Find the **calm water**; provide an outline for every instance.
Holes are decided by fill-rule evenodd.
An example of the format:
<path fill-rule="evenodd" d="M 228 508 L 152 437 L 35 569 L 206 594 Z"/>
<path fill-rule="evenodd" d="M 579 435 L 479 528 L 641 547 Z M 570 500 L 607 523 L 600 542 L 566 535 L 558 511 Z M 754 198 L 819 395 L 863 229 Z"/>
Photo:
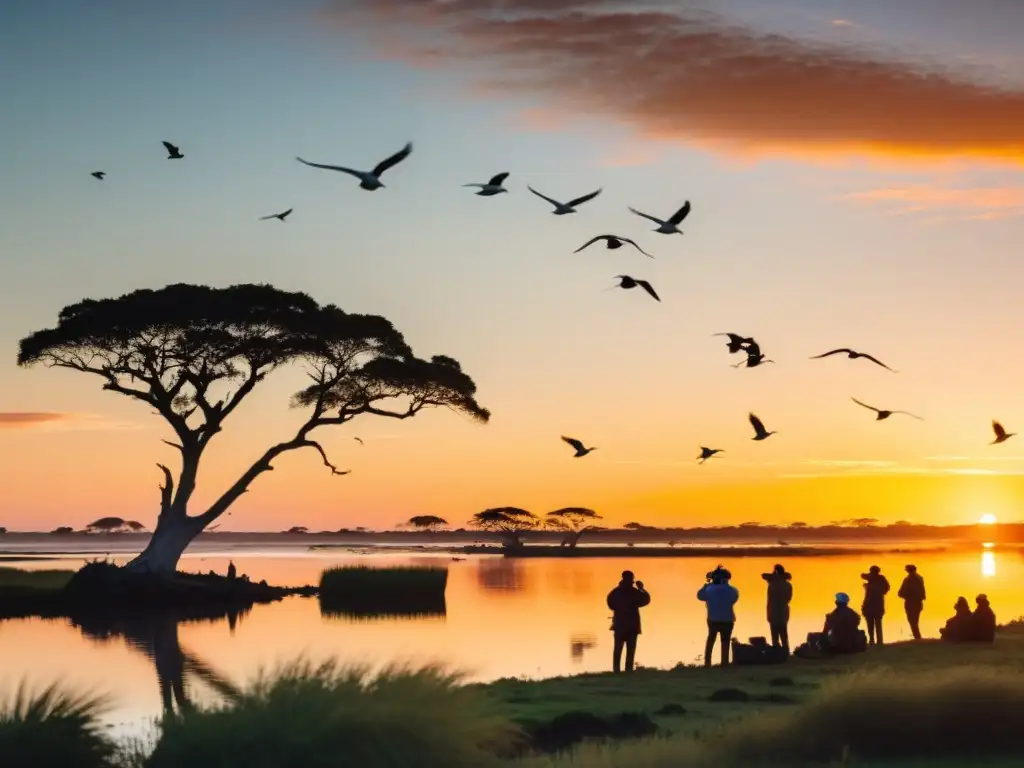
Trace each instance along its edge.
<path fill-rule="evenodd" d="M 631 568 L 652 594 L 652 604 L 643 610 L 643 634 L 638 645 L 637 663 L 655 668 L 693 662 L 701 655 L 705 630 L 703 606 L 694 597 L 715 562 L 698 558 L 658 559 L 505 560 L 499 557 L 479 557 L 453 563 L 451 557 L 385 554 L 368 555 L 283 548 L 266 552 L 202 552 L 184 559 L 182 569 L 225 572 L 230 554 L 242 574 L 280 584 L 316 583 L 323 567 L 354 562 L 443 564 L 449 567 L 446 616 L 361 620 L 321 615 L 317 599 L 291 598 L 272 605 L 259 606 L 232 622 L 138 623 L 103 639 L 63 621 L 19 620 L 0 622 L 0 691 L 10 691 L 22 677 L 41 685 L 57 680 L 113 695 L 116 706 L 109 717 L 119 730 L 135 731 L 161 711 L 157 670 L 146 649 L 178 643 L 184 652 L 236 680 L 245 680 L 262 667 L 305 653 L 314 658 L 333 656 L 353 662 L 442 661 L 466 671 L 471 680 L 487 680 L 508 676 L 544 677 L 606 670 L 610 665 L 611 636 L 605 598 L 624 568 Z M 837 590 L 848 591 L 858 604 L 862 592 L 858 575 L 872 564 L 880 565 L 893 586 L 885 627 L 889 641 L 909 638 L 900 602 L 895 597 L 906 561 L 913 559 L 926 581 L 928 598 L 921 624 L 925 636 L 937 636 L 958 595 L 988 594 L 1000 621 L 1024 615 L 1024 557 L 1017 550 L 979 550 L 975 552 L 806 558 L 785 562 L 795 584 L 790 634 L 795 639 L 819 628 Z M 737 608 L 737 636 L 766 635 L 765 585 L 759 576 L 774 564 L 768 559 L 744 558 L 727 563 L 741 596 Z M 81 559 L 68 558 L 22 564 L 30 568 L 77 567 Z M 186 675 L 187 691 L 198 701 L 211 695 L 198 679 Z"/>

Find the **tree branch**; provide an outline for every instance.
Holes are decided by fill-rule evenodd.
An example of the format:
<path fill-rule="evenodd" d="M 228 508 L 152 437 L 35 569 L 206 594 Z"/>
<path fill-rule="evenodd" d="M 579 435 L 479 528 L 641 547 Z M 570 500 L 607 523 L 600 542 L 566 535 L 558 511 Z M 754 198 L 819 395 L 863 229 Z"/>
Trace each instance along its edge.
<path fill-rule="evenodd" d="M 336 466 L 331 463 L 325 450 L 318 442 L 312 440 L 305 439 L 297 441 L 295 447 L 311 447 L 317 450 L 320 454 L 326 467 L 330 469 L 334 475 L 344 475 L 349 474 L 352 470 L 346 470 L 342 471 L 338 470 Z"/>
<path fill-rule="evenodd" d="M 172 503 L 172 498 L 174 487 L 173 477 L 171 472 L 167 466 L 159 463 L 156 465 L 162 470 L 165 480 L 164 484 L 159 486 L 161 493 L 161 515 L 170 511 Z"/>

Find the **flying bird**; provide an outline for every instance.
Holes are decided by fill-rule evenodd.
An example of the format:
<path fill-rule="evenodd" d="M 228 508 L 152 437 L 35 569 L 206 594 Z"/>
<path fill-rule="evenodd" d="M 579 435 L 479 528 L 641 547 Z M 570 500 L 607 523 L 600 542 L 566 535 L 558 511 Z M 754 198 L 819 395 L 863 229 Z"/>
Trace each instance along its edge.
<path fill-rule="evenodd" d="M 614 235 L 605 234 L 596 236 L 579 248 L 573 252 L 578 253 L 599 240 L 605 240 L 607 249 L 617 249 L 622 247 L 625 242 L 633 246 L 642 253 L 650 258 L 654 258 L 653 256 L 642 249 L 631 239 Z"/>
<path fill-rule="evenodd" d="M 723 451 L 723 449 L 714 449 L 703 446 L 701 446 L 701 454 L 697 458 L 701 464 L 716 454 Z"/>
<path fill-rule="evenodd" d="M 486 183 L 471 183 L 462 185 L 465 187 L 480 187 L 479 191 L 474 194 L 481 196 L 491 196 L 510 191 L 502 185 L 506 178 L 510 175 L 509 172 L 503 172 L 494 176 Z"/>
<path fill-rule="evenodd" d="M 89 174 L 99 180 L 103 180 L 106 174 L 104 171 L 96 171 Z"/>
<path fill-rule="evenodd" d="M 687 217 L 691 209 L 690 201 L 686 201 L 680 209 L 667 220 L 662 220 L 658 218 L 629 207 L 630 211 L 637 215 L 645 218 L 660 225 L 652 231 L 666 234 L 674 234 L 672 233 L 684 234 L 678 229 L 678 225 Z"/>
<path fill-rule="evenodd" d="M 776 434 L 776 431 L 766 431 L 762 421 L 752 412 L 749 415 L 749 420 L 755 431 L 755 436 L 752 440 L 760 441 L 766 439 L 771 435 Z"/>
<path fill-rule="evenodd" d="M 362 445 L 364 445 L 364 441 L 360 438 L 356 436 L 352 438 L 358 442 Z"/>
<path fill-rule="evenodd" d="M 385 186 L 379 178 L 384 172 L 393 167 L 409 156 L 414 148 L 410 141 L 400 150 L 391 156 L 377 164 L 371 172 L 350 169 L 346 167 L 315 163 L 304 160 L 300 157 L 295 158 L 302 163 L 312 167 L 337 171 L 348 174 L 360 179 L 359 187 L 370 192 Z"/>
<path fill-rule="evenodd" d="M 992 427 L 995 434 L 995 440 L 990 444 L 996 444 L 1004 442 L 1011 437 L 1016 435 L 1018 433 L 1007 433 L 1001 423 L 993 419 L 992 423 Z"/>
<path fill-rule="evenodd" d="M 168 153 L 167 159 L 182 159 L 184 156 L 178 147 L 167 141 L 162 142 Z"/>
<path fill-rule="evenodd" d="M 922 418 L 906 411 L 898 410 L 886 410 L 876 408 L 851 397 L 852 400 L 859 405 L 865 408 L 875 411 L 877 414 L 876 420 L 880 421 L 886 419 L 895 414 L 904 414 L 919 420 L 923 420 Z"/>
<path fill-rule="evenodd" d="M 742 335 L 729 332 L 711 334 L 714 336 L 726 336 L 730 339 L 727 343 L 727 349 L 730 354 L 734 354 L 741 351 L 748 345 L 755 343 L 753 338 L 740 336 Z"/>
<path fill-rule="evenodd" d="M 575 207 L 596 197 L 601 193 L 602 189 L 596 191 L 572 200 L 567 203 L 562 203 L 539 192 L 528 185 L 529 191 L 552 204 L 556 209 L 551 212 L 555 215 L 563 215 L 577 212 Z"/>
<path fill-rule="evenodd" d="M 280 213 L 270 215 L 261 217 L 259 220 L 277 219 L 283 222 L 292 212 L 294 208 L 289 208 L 289 209 Z"/>
<path fill-rule="evenodd" d="M 835 354 L 846 353 L 849 359 L 865 358 L 884 368 L 893 372 L 898 372 L 871 355 L 865 353 L 861 353 L 849 348 L 838 348 L 819 355 L 810 357 L 809 359 L 821 359 Z"/>
<path fill-rule="evenodd" d="M 579 458 L 585 456 L 592 451 L 598 449 L 595 447 L 585 447 L 581 441 L 570 437 L 562 436 L 561 439 L 575 449 L 574 457 Z"/>
<path fill-rule="evenodd" d="M 627 275 L 619 275 L 614 276 L 621 281 L 619 285 L 612 286 L 612 288 L 632 289 L 638 286 L 644 289 L 651 297 L 660 302 L 660 298 L 648 281 L 636 279 Z"/>

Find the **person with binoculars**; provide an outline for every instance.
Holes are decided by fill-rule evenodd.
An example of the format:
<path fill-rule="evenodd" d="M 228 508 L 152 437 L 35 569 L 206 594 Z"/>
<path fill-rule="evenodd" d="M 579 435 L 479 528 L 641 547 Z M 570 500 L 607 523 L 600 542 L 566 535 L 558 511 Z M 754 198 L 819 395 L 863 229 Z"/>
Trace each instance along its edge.
<path fill-rule="evenodd" d="M 697 593 L 697 599 L 705 602 L 707 609 L 707 617 L 708 635 L 705 646 L 704 663 L 706 667 L 711 666 L 711 658 L 717 637 L 721 637 L 721 663 L 724 667 L 729 664 L 730 642 L 736 619 L 733 607 L 739 598 L 739 591 L 730 584 L 731 573 L 720 564 L 716 569 L 706 574 L 706 582 Z"/>

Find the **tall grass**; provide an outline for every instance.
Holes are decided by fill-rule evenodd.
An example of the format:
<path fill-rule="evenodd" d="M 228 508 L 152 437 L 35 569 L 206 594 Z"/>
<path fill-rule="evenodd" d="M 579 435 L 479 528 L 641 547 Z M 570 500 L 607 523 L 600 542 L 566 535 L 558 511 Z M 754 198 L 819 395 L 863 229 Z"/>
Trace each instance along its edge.
<path fill-rule="evenodd" d="M 117 746 L 107 735 L 100 720 L 107 708 L 106 698 L 74 695 L 62 690 L 55 684 L 35 694 L 31 694 L 23 681 L 19 686 L 14 696 L 0 707 L 0 765 L 4 768 L 39 768 L 43 766 L 58 768 L 110 768 L 119 756 Z"/>
<path fill-rule="evenodd" d="M 319 597 L 322 609 L 326 613 L 352 614 L 369 616 L 383 614 L 442 614 L 446 611 L 445 594 L 448 576 L 447 567 L 402 567 L 378 568 L 345 566 L 326 569 L 321 576 Z"/>
<path fill-rule="evenodd" d="M 522 761 L 520 768 L 661 768 L 665 766 L 764 766 L 843 765 L 857 766 L 906 765 L 1008 765 L 1024 756 L 1020 734 L 1024 726 L 1024 675 L 1012 668 L 967 667 L 930 673 L 900 674 L 883 668 L 851 674 L 830 681 L 806 705 L 778 713 L 761 713 L 743 721 L 692 735 L 624 742 L 612 746 L 588 745 L 568 755 Z"/>
<path fill-rule="evenodd" d="M 163 733 L 145 768 L 177 768 L 181 766 L 245 766 L 249 768 L 279 768 L 286 765 L 307 768 L 485 768 L 495 764 L 494 752 L 513 743 L 518 736 L 505 719 L 493 713 L 487 700 L 472 689 L 461 686 L 459 676 L 434 666 L 416 670 L 393 666 L 373 676 L 366 667 L 342 667 L 332 661 L 316 665 L 300 659 L 258 679 L 222 706 L 189 712 L 163 721 Z"/>
<path fill-rule="evenodd" d="M 29 570 L 12 567 L 0 567 L 0 588 L 57 590 L 61 589 L 68 583 L 75 572 L 71 570 Z"/>

